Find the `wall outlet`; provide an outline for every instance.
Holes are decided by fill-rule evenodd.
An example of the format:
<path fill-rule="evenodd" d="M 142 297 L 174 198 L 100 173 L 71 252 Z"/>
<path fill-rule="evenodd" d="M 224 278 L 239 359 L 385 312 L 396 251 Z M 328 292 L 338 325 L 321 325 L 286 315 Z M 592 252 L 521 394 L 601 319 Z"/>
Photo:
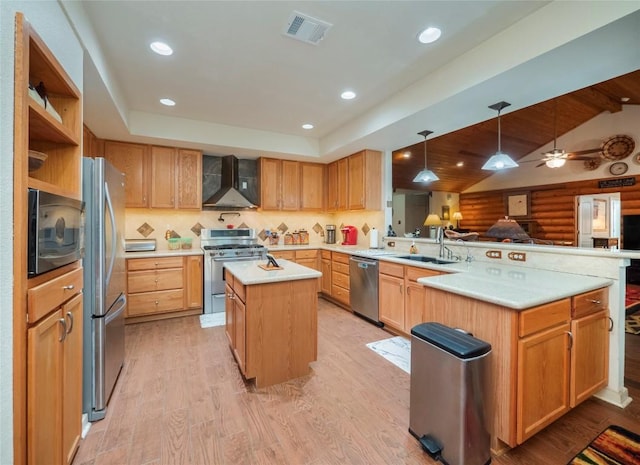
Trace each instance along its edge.
<path fill-rule="evenodd" d="M 509 259 L 515 261 L 522 261 L 522 262 L 526 261 L 526 253 L 522 252 L 511 252 L 507 255 Z"/>
<path fill-rule="evenodd" d="M 501 251 L 497 250 L 488 250 L 487 252 L 486 250 L 486 255 L 488 258 L 501 259 L 502 255 Z"/>

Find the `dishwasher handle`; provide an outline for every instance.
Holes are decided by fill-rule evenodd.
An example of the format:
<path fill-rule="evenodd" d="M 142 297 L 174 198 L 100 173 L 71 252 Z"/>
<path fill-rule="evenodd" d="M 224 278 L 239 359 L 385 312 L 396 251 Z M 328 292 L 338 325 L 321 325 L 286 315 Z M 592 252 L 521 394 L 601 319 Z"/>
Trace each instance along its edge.
<path fill-rule="evenodd" d="M 377 267 L 379 261 L 375 260 L 358 257 L 353 257 L 353 255 L 350 259 L 350 261 L 354 262 L 359 268 L 366 269 L 370 267 Z"/>

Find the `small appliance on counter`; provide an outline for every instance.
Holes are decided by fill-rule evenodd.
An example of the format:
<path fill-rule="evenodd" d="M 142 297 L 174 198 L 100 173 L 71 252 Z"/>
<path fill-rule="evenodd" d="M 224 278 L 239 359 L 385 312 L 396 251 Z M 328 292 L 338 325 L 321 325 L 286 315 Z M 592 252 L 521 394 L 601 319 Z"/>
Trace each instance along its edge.
<path fill-rule="evenodd" d="M 332 224 L 328 224 L 325 228 L 326 234 L 326 239 L 325 239 L 327 244 L 335 244 L 336 242 L 336 226 Z"/>
<path fill-rule="evenodd" d="M 156 239 L 125 239 L 125 252 L 133 252 L 156 251 Z"/>
<path fill-rule="evenodd" d="M 341 231 L 343 235 L 343 240 L 342 245 L 357 245 L 357 229 L 353 226 L 348 225 L 341 228 Z"/>

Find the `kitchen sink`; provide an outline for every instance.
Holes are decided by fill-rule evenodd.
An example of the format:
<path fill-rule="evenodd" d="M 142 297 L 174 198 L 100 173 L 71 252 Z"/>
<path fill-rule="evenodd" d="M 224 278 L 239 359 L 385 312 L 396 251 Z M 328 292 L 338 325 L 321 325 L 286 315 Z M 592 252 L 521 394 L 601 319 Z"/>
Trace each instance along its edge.
<path fill-rule="evenodd" d="M 409 255 L 405 256 L 400 256 L 396 257 L 396 258 L 422 262 L 426 263 L 441 264 L 451 264 L 457 262 L 450 260 L 446 260 L 434 257 L 430 257 L 421 255 Z"/>

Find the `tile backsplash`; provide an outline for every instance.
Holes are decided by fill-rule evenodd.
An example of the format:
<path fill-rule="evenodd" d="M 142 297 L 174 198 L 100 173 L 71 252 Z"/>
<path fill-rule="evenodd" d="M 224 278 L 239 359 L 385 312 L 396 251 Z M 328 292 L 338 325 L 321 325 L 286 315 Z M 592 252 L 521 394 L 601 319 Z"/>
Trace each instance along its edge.
<path fill-rule="evenodd" d="M 380 211 L 359 211 L 332 213 L 242 211 L 232 212 L 208 210 L 191 212 L 182 210 L 136 209 L 126 209 L 125 237 L 129 239 L 144 238 L 156 238 L 160 250 L 168 247 L 165 238 L 166 231 L 171 231 L 182 237 L 193 237 L 193 248 L 200 248 L 200 232 L 202 228 L 248 227 L 256 229 L 256 233 L 265 238 L 262 242 L 267 246 L 267 239 L 263 232 L 267 230 L 279 230 L 281 234 L 279 244 L 283 245 L 283 233 L 304 229 L 309 233 L 309 245 L 321 245 L 324 241 L 324 227 L 328 224 L 335 224 L 338 228 L 342 225 L 354 225 L 358 230 L 358 246 L 368 247 L 370 229 L 374 227 L 384 232 L 384 213 Z M 336 236 L 337 243 L 341 242 L 342 236 L 338 229 Z"/>

